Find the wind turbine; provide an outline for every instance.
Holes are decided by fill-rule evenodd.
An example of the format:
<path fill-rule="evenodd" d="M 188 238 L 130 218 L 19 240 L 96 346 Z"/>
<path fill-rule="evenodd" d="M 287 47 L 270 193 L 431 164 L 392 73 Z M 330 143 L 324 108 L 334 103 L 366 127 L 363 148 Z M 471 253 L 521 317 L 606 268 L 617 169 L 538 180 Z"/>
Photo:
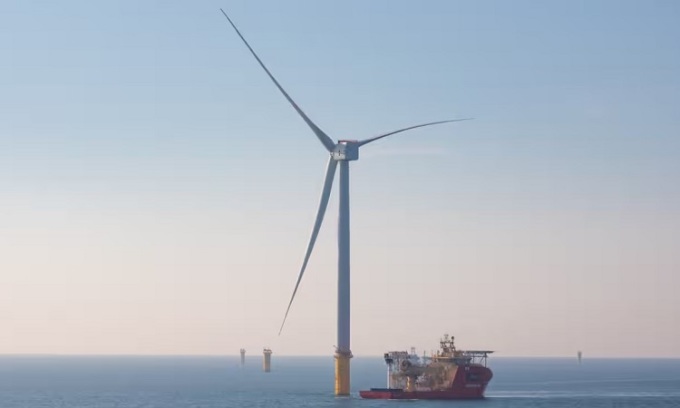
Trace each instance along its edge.
<path fill-rule="evenodd" d="M 316 217 L 300 271 L 279 332 L 282 330 L 303 276 L 324 218 L 338 162 L 340 166 L 339 187 L 338 250 L 338 295 L 337 326 L 337 343 L 335 355 L 335 395 L 340 396 L 348 396 L 350 389 L 350 359 L 352 355 L 350 348 L 350 228 L 349 187 L 349 162 L 358 160 L 360 147 L 391 135 L 422 127 L 466 120 L 470 119 L 451 119 L 420 124 L 385 133 L 363 140 L 339 140 L 335 142 L 310 119 L 293 100 L 274 77 L 223 9 L 220 9 L 247 48 L 275 85 L 315 134 L 330 156 L 327 165 L 324 182 Z"/>

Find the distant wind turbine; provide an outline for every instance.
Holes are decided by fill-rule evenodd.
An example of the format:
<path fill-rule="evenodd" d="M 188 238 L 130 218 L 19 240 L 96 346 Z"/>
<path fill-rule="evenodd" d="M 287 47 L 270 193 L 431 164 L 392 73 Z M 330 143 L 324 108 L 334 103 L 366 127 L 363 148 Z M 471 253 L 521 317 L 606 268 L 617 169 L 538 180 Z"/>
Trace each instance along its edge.
<path fill-rule="evenodd" d="M 220 9 L 242 41 L 275 85 L 311 129 L 330 155 L 326 169 L 325 178 L 316 218 L 300 271 L 279 332 L 282 330 L 303 276 L 324 218 L 337 166 L 340 163 L 339 190 L 338 249 L 338 299 L 337 322 L 337 343 L 335 357 L 335 394 L 339 396 L 349 395 L 350 387 L 350 359 L 352 355 L 350 348 L 350 231 L 349 188 L 349 161 L 358 160 L 360 147 L 386 137 L 413 129 L 434 125 L 467 120 L 472 118 L 444 120 L 420 124 L 400 129 L 362 140 L 339 140 L 335 142 L 325 133 L 307 116 L 282 87 L 264 64 L 224 10 Z"/>

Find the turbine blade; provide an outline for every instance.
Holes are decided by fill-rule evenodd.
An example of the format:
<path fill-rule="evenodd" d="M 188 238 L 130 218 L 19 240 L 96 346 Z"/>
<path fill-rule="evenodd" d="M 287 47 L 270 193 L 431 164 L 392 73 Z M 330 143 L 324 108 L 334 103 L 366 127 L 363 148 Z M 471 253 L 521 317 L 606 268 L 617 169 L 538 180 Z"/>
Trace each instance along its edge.
<path fill-rule="evenodd" d="M 367 139 L 363 140 L 359 142 L 359 146 L 362 146 L 388 136 L 392 135 L 406 131 L 417 128 L 434 125 L 446 123 L 463 121 L 468 120 L 472 120 L 472 118 L 466 118 L 464 119 L 460 119 L 439 121 L 422 124 L 417 125 L 408 127 L 390 132 L 383 134 Z"/>
<path fill-rule="evenodd" d="M 329 157 L 329 161 L 327 167 L 324 184 L 320 200 L 316 218 L 301 268 L 290 300 L 278 335 L 280 335 L 284 325 L 294 299 L 304 273 L 311 254 L 323 220 L 329 199 L 334 179 L 337 163 L 338 162 L 331 157 Z"/>
<path fill-rule="evenodd" d="M 223 9 L 220 9 L 231 25 L 255 58 L 259 64 L 264 70 L 276 86 L 303 119 L 316 135 L 325 148 L 330 152 L 334 149 L 335 144 L 331 138 L 326 134 L 314 123 L 307 116 L 282 87 L 270 72 L 249 44 L 235 25 Z"/>

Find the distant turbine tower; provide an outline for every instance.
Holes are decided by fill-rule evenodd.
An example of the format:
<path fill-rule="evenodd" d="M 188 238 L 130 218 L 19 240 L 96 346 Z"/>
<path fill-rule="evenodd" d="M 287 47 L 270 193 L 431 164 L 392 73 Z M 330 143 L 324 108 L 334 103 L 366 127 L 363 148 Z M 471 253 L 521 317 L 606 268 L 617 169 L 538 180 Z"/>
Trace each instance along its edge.
<path fill-rule="evenodd" d="M 271 372 L 271 358 L 272 350 L 268 348 L 264 348 L 263 351 L 263 371 L 267 373 Z"/>
<path fill-rule="evenodd" d="M 313 122 L 307 116 L 282 87 L 264 64 L 224 10 L 220 9 L 243 42 L 260 65 L 275 85 L 315 134 L 321 143 L 330 155 L 326 170 L 325 179 L 315 222 L 299 274 L 281 326 L 280 333 L 284 325 L 311 254 L 325 214 L 338 162 L 340 162 L 338 238 L 338 300 L 337 323 L 337 344 L 335 356 L 335 394 L 339 396 L 349 395 L 350 387 L 350 359 L 352 355 L 350 348 L 350 240 L 349 197 L 349 162 L 359 159 L 359 147 L 386 137 L 409 130 L 432 125 L 461 121 L 470 119 L 456 119 L 431 122 L 407 127 L 362 140 L 340 140 L 336 143 Z"/>

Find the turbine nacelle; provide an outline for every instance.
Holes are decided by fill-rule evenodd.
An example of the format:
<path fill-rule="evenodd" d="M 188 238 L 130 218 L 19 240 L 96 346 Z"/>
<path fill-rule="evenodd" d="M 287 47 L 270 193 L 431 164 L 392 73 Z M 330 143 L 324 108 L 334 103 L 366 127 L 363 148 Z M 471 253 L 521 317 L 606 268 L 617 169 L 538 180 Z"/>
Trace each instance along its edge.
<path fill-rule="evenodd" d="M 359 159 L 359 152 L 360 142 L 357 140 L 339 140 L 331 152 L 331 156 L 334 160 L 339 161 L 354 161 Z"/>

